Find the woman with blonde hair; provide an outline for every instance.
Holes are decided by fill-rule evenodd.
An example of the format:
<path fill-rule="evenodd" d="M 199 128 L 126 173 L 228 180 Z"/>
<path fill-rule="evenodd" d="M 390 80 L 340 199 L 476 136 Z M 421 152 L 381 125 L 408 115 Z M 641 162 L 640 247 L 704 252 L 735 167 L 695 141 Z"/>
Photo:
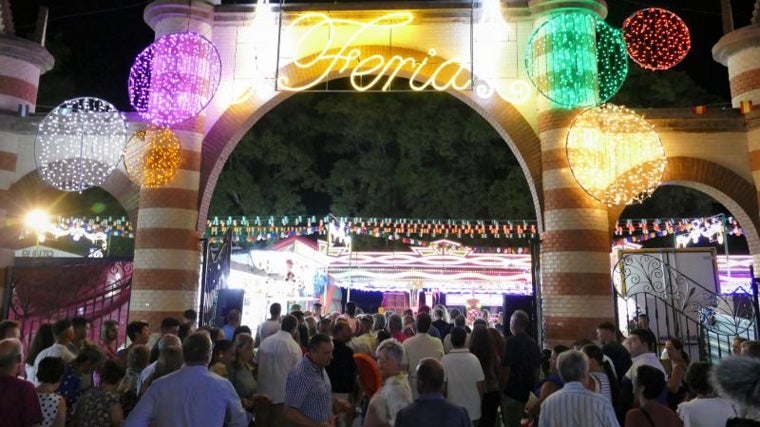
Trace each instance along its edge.
<path fill-rule="evenodd" d="M 231 382 L 241 401 L 243 408 L 252 413 L 255 402 L 264 401 L 268 401 L 268 396 L 256 394 L 257 384 L 256 380 L 253 375 L 253 368 L 252 364 L 253 360 L 254 339 L 250 334 L 242 333 L 235 338 L 233 345 L 234 357 L 227 367 L 227 378 Z"/>

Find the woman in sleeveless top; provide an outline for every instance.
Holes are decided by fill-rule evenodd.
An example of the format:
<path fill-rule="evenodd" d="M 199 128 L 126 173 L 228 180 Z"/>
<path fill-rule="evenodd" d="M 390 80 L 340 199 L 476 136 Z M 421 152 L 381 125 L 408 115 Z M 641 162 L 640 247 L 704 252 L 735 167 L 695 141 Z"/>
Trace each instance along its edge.
<path fill-rule="evenodd" d="M 58 388 L 64 374 L 65 366 L 63 359 L 56 357 L 47 357 L 40 361 L 37 371 L 37 378 L 40 384 L 36 389 L 42 412 L 43 419 L 40 425 L 43 427 L 63 427 L 65 424 L 66 412 L 66 404 L 62 396 L 55 392 Z"/>

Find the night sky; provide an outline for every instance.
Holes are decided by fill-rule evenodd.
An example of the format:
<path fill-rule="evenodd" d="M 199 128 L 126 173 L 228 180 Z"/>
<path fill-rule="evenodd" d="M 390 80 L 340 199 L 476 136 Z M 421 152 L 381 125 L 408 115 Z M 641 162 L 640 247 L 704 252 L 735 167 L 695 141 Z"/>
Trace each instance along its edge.
<path fill-rule="evenodd" d="M 36 14 L 39 5 L 48 5 L 50 12 L 48 32 L 48 47 L 67 45 L 72 51 L 67 63 L 57 61 L 58 78 L 67 78 L 73 84 L 61 94 L 62 99 L 50 103 L 63 101 L 64 96 L 94 96 L 104 98 L 123 110 L 131 110 L 127 98 L 126 83 L 130 67 L 135 56 L 153 41 L 153 34 L 142 18 L 143 9 L 150 1 L 120 0 L 11 0 L 18 35 L 23 36 L 33 31 Z M 692 32 L 692 48 L 685 61 L 673 70 L 686 70 L 692 78 L 709 91 L 728 100 L 729 94 L 726 68 L 712 60 L 711 49 L 722 35 L 722 27 L 719 1 L 666 0 L 659 1 L 609 0 L 609 15 L 606 22 L 619 28 L 626 16 L 641 8 L 653 6 L 667 8 L 682 17 Z M 754 0 L 732 0 L 736 28 L 749 24 Z M 52 106 L 40 105 L 38 111 L 48 111 Z M 43 76 L 43 86 L 54 78 Z"/>

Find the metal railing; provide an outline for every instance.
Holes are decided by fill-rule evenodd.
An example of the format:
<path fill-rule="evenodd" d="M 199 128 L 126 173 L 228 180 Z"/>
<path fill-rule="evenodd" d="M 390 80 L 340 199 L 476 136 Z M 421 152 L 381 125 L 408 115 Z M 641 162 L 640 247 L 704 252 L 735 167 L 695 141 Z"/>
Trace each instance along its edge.
<path fill-rule="evenodd" d="M 650 328 L 658 339 L 658 345 L 664 345 L 664 341 L 670 338 L 678 338 L 684 345 L 684 350 L 695 360 L 714 362 L 730 353 L 733 337 L 752 339 L 757 335 L 756 311 L 752 300 L 756 295 L 752 289 L 738 289 L 734 294 L 722 295 L 708 288 L 675 268 L 662 258 L 645 253 L 637 253 L 636 256 L 624 256 L 614 265 L 612 275 L 619 318 L 625 320 L 629 329 L 635 327 L 635 320 L 641 312 L 648 314 Z"/>
<path fill-rule="evenodd" d="M 22 341 L 25 346 L 29 345 L 40 326 L 45 323 L 52 323 L 60 319 L 82 317 L 91 322 L 92 327 L 88 339 L 99 344 L 101 324 L 104 320 L 113 319 L 120 323 L 118 343 L 122 345 L 126 341 L 125 330 L 130 303 L 133 261 L 122 261 L 86 259 L 71 263 L 38 263 L 33 266 L 19 266 L 10 268 L 9 277 L 7 307 L 8 318 L 19 321 L 21 325 Z"/>

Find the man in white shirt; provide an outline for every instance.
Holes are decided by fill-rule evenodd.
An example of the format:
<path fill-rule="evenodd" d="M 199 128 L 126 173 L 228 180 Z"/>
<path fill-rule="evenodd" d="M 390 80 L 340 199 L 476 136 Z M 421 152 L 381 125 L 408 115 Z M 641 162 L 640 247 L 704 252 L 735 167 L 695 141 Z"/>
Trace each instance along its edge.
<path fill-rule="evenodd" d="M 647 365 L 655 368 L 666 374 L 657 354 L 652 352 L 651 348 L 654 344 L 651 337 L 651 332 L 640 329 L 634 329 L 624 343 L 632 358 L 632 365 L 626 373 L 621 381 L 621 388 L 620 401 L 626 410 L 634 405 L 634 401 L 633 384 L 635 384 L 638 366 Z M 660 403 L 667 404 L 667 397 L 665 389 L 659 399 Z"/>
<path fill-rule="evenodd" d="M 433 321 L 428 313 L 422 313 L 418 314 L 416 324 L 418 333 L 414 336 L 407 339 L 402 343 L 405 351 L 405 366 L 407 366 L 408 372 L 415 372 L 420 360 L 427 358 L 431 358 L 440 361 L 444 354 L 443 346 L 440 339 L 430 336 L 428 332 Z M 414 400 L 418 397 L 416 389 L 416 377 L 410 374 L 409 378 Z"/>
<path fill-rule="evenodd" d="M 31 381 L 36 385 L 40 385 L 36 377 L 36 372 L 40 362 L 46 357 L 60 357 L 67 363 L 72 361 L 76 356 L 67 348 L 74 336 L 74 331 L 71 321 L 67 319 L 62 319 L 55 322 L 53 326 L 53 333 L 55 340 L 55 344 L 41 351 L 36 358 L 34 364 L 34 373 L 32 377 L 27 379 Z"/>
<path fill-rule="evenodd" d="M 541 404 L 539 427 L 584 427 L 588 426 L 605 427 L 620 427 L 611 403 L 603 396 L 586 389 L 584 385 L 588 379 L 588 357 L 583 353 L 576 350 L 568 350 L 559 355 L 557 363 L 557 369 L 564 383 L 564 387 L 551 395 Z"/>
<path fill-rule="evenodd" d="M 716 395 L 710 382 L 710 365 L 704 362 L 693 362 L 688 368 L 686 374 L 686 381 L 691 391 L 695 396 L 692 400 L 680 403 L 677 408 L 677 412 L 686 427 L 701 427 L 724 426 L 729 418 L 738 417 L 738 411 L 730 402 Z"/>
<path fill-rule="evenodd" d="M 270 305 L 270 318 L 259 325 L 254 346 L 258 348 L 265 338 L 274 334 L 280 330 L 280 323 L 281 305 L 278 303 L 274 303 Z"/>
<path fill-rule="evenodd" d="M 297 330 L 298 322 L 295 316 L 289 315 L 283 317 L 280 330 L 263 340 L 256 353 L 254 362 L 257 366 L 258 378 L 258 384 L 257 393 L 267 395 L 272 399 L 270 404 L 260 404 L 255 407 L 256 423 L 257 427 L 280 426 L 285 424 L 284 412 L 285 388 L 288 376 L 291 370 L 302 358 L 302 353 L 294 337 Z"/>
<path fill-rule="evenodd" d="M 479 360 L 475 355 L 471 354 L 468 348 L 464 347 L 467 334 L 464 328 L 456 327 L 448 334 L 451 338 L 453 349 L 440 360 L 445 374 L 445 384 L 444 388 L 447 400 L 455 405 L 464 407 L 467 411 L 471 421 L 475 424 L 481 418 L 481 403 L 485 387 L 484 382 L 485 378 L 483 370 Z"/>
<path fill-rule="evenodd" d="M 453 348 L 451 341 L 451 337 L 447 334 L 443 339 L 443 345 L 445 354 L 448 354 Z M 458 315 L 454 320 L 454 324 L 452 328 L 456 327 L 460 327 L 465 328 L 465 319 L 463 315 Z M 464 347 L 468 347 L 471 333 L 467 333 Z"/>

